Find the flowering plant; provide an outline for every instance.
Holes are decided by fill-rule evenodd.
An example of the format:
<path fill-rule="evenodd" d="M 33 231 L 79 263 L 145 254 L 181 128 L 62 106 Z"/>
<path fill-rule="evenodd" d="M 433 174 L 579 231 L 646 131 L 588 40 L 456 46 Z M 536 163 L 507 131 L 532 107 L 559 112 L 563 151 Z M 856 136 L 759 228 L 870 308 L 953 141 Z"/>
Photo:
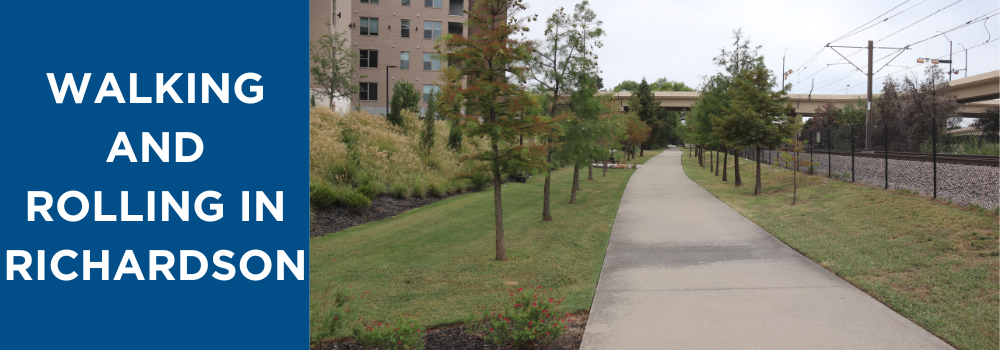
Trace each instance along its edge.
<path fill-rule="evenodd" d="M 503 346 L 509 345 L 514 349 L 524 349 L 548 344 L 560 336 L 567 327 L 569 314 L 561 315 L 557 309 L 558 305 L 564 300 L 545 296 L 545 291 L 541 285 L 527 290 L 520 288 L 516 290 L 508 290 L 508 304 L 502 313 L 485 311 L 485 306 L 482 316 L 471 315 L 465 320 L 466 330 L 469 334 L 481 335 L 487 341 Z"/>

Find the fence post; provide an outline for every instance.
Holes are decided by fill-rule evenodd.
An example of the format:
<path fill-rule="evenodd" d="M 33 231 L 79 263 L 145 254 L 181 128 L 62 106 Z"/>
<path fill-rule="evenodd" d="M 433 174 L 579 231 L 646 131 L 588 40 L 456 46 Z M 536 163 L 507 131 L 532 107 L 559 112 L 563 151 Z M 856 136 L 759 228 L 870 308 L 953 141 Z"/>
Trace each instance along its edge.
<path fill-rule="evenodd" d="M 888 121 L 885 121 L 883 129 L 884 129 L 884 159 L 885 168 L 884 166 L 885 189 L 889 189 L 888 182 L 888 153 L 889 149 L 888 132 Z"/>
<path fill-rule="evenodd" d="M 813 156 L 816 145 L 815 140 L 814 133 L 815 132 L 811 131 L 809 132 L 810 138 L 810 163 L 814 162 Z M 815 165 L 811 165 L 810 168 L 810 175 L 813 175 L 815 172 Z"/>
<path fill-rule="evenodd" d="M 936 152 L 937 137 L 936 118 L 932 116 L 932 142 L 933 164 L 933 198 L 937 198 L 937 164 L 936 160 L 937 150 Z"/>
<path fill-rule="evenodd" d="M 832 127 L 827 129 L 828 139 L 828 177 L 832 177 L 832 145 L 833 147 L 832 140 L 831 131 Z"/>
<path fill-rule="evenodd" d="M 851 183 L 855 182 L 855 149 L 854 128 L 854 124 L 850 124 L 851 140 Z"/>

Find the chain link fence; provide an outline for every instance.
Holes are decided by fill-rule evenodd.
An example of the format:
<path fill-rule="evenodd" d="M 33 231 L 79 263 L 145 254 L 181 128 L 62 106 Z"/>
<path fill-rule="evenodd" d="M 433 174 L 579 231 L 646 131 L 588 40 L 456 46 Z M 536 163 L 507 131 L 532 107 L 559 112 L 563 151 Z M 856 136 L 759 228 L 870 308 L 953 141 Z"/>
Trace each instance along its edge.
<path fill-rule="evenodd" d="M 811 159 L 813 165 L 800 168 L 803 172 L 887 189 L 906 190 L 930 197 L 946 199 L 961 205 L 976 205 L 990 210 L 1000 206 L 1000 142 L 996 110 L 977 114 L 964 113 L 960 116 L 925 118 L 911 118 L 864 125 L 850 125 L 803 131 L 798 134 L 798 140 L 805 142 L 801 159 Z M 761 150 L 761 162 L 790 168 L 790 164 L 785 164 L 779 160 L 779 154 L 790 151 L 787 146 L 774 150 Z M 741 153 L 746 159 L 755 161 L 755 152 L 748 150 Z"/>

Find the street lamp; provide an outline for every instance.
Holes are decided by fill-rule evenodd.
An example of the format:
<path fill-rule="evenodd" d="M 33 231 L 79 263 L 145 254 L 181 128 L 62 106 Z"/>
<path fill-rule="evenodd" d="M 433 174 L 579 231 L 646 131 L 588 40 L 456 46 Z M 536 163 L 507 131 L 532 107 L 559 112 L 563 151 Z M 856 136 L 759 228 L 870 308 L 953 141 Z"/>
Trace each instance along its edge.
<path fill-rule="evenodd" d="M 951 81 L 951 77 L 953 72 L 952 65 L 953 46 L 951 41 L 944 32 L 941 32 L 944 37 L 949 41 L 949 58 L 947 62 L 943 62 L 949 64 L 949 81 Z"/>
<path fill-rule="evenodd" d="M 387 89 L 386 98 L 386 115 L 388 118 L 389 114 L 389 90 L 390 92 L 389 83 L 389 68 L 398 68 L 397 66 L 387 65 L 386 68 L 386 91 Z"/>
<path fill-rule="evenodd" d="M 965 71 L 964 76 L 965 77 L 967 77 L 968 59 L 968 49 L 961 43 L 958 44 L 962 46 L 964 53 L 965 51 L 965 68 L 959 70 L 955 70 L 956 75 L 958 71 Z"/>

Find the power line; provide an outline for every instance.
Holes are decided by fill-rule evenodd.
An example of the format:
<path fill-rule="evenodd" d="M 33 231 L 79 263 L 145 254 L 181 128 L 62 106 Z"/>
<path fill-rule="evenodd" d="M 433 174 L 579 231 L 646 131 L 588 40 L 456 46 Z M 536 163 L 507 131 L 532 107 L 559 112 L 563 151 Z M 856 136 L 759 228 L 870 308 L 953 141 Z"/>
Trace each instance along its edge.
<path fill-rule="evenodd" d="M 865 26 L 874 21 L 905 4 L 911 0 L 907 0 L 899 4 L 888 11 L 878 16 L 870 21 L 846 34 L 830 42 L 830 44 L 854 35 L 864 31 L 885 22 L 890 19 L 900 14 L 905 12 L 910 9 L 927 1 L 927 0 L 922 1 L 913 6 L 891 16 L 886 18 L 879 22 L 867 27 Z M 858 30 L 858 29 L 863 27 L 866 28 Z"/>
<path fill-rule="evenodd" d="M 911 0 L 906 0 L 887 11 L 883 13 L 859 27 L 826 44 L 828 45 L 859 33 L 885 22 L 892 18 L 897 16 L 927 1 L 927 0 L 922 1 L 914 5 L 892 15 L 875 24 L 865 27 L 865 26 L 889 13 L 910 1 Z M 795 70 L 800 71 L 806 69 L 822 52 L 825 47 L 823 47 L 806 62 Z M 830 67 L 828 64 L 827 66 L 812 74 L 803 79 L 799 78 L 796 83 L 803 81 Z M 850 57 L 862 50 L 858 50 L 846 56 Z M 832 64 L 837 64 L 844 59 L 839 59 Z M 857 29 L 863 27 L 866 28 L 859 30 Z"/>
<path fill-rule="evenodd" d="M 929 15 L 924 17 L 909 25 L 878 40 L 874 42 L 877 43 L 902 31 L 909 28 L 934 15 L 962 1 L 963 0 L 958 0 L 934 12 Z"/>
<path fill-rule="evenodd" d="M 907 71 L 925 64 L 918 63 L 914 65 L 889 73 L 877 77 L 873 77 L 873 81 L 876 80 L 883 80 L 897 74 L 901 72 Z M 985 45 L 993 42 L 1000 41 L 1000 38 L 996 38 L 989 41 L 975 45 L 959 51 L 952 53 L 955 54 L 968 51 L 977 47 Z M 833 95 L 846 90 L 846 88 L 822 95 L 818 95 L 813 98 L 820 99 L 827 96 Z M 844 77 L 835 81 L 820 87 L 820 89 L 827 86 L 831 85 L 842 80 L 848 76 L 844 76 Z M 948 54 L 938 56 L 938 60 L 948 56 Z M 858 71 L 855 70 L 850 73 L 855 73 Z M 853 74 L 847 74 L 849 76 Z M 862 83 L 864 82 L 860 82 L 859 85 Z"/>
<path fill-rule="evenodd" d="M 906 47 L 914 46 L 915 45 L 956 30 L 964 28 L 974 23 L 981 21 L 985 21 L 994 16 L 996 16 L 1000 13 L 993 13 L 999 11 L 1000 9 L 997 9 L 976 17 L 966 22 L 945 31 L 919 41 L 910 44 L 905 46 Z M 822 84 L 831 80 L 836 79 L 833 83 L 840 81 L 844 79 L 848 76 L 852 75 L 858 71 L 854 70 L 845 74 L 834 77 L 820 82 Z M 874 61 L 873 60 L 873 64 L 881 61 L 897 53 L 893 52 Z M 832 65 L 828 65 L 828 66 L 806 77 L 807 79 L 830 67 Z M 865 49 L 861 49 L 845 57 L 849 57 L 855 53 L 859 52 Z M 830 84 L 823 85 L 818 89 L 821 89 L 832 84 L 831 82 Z M 844 59 L 839 60 L 834 62 L 834 64 L 838 63 Z M 939 12 L 948 7 L 946 7 L 939 10 L 935 13 Z M 962 0 L 960 0 L 948 6 L 953 5 Z M 927 18 L 931 16 L 930 15 L 921 19 L 922 20 Z M 918 21 L 913 24 L 920 23 Z M 802 81 L 800 79 L 797 83 Z M 930 14 L 933 15 L 934 13 Z M 909 25 L 911 26 L 914 24 Z M 899 31 L 895 32 L 898 33 Z"/>

